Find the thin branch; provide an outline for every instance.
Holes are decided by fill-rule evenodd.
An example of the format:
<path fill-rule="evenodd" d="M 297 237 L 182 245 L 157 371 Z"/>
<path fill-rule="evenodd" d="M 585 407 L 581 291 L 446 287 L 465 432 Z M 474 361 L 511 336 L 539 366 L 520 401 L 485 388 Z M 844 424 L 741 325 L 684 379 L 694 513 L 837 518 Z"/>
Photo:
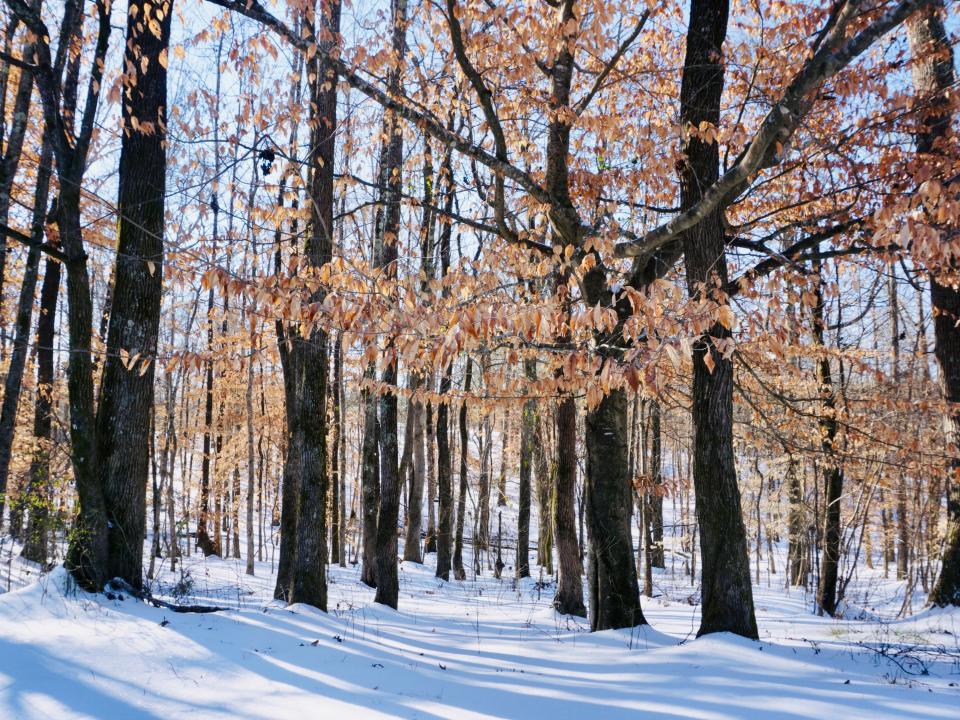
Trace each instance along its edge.
<path fill-rule="evenodd" d="M 650 15 L 650 10 L 645 10 L 640 17 L 634 30 L 621 44 L 596 79 L 590 90 L 574 108 L 574 112 L 578 117 L 584 112 L 601 88 L 607 77 L 642 31 Z"/>
<path fill-rule="evenodd" d="M 361 76 L 356 69 L 338 57 L 331 56 L 330 61 L 340 76 L 352 87 L 376 102 L 384 108 L 392 111 L 440 142 L 467 156 L 472 157 L 496 173 L 512 180 L 538 202 L 549 203 L 550 196 L 530 175 L 508 162 L 496 157 L 465 139 L 460 134 L 446 128 L 438 119 L 428 112 L 415 109 L 407 98 L 400 96 L 392 96 Z M 235 12 L 258 22 L 276 32 L 294 47 L 307 53 L 312 43 L 294 33 L 285 23 L 274 16 L 256 0 L 207 0 L 213 4 Z M 14 3 L 23 0 L 9 0 Z"/>

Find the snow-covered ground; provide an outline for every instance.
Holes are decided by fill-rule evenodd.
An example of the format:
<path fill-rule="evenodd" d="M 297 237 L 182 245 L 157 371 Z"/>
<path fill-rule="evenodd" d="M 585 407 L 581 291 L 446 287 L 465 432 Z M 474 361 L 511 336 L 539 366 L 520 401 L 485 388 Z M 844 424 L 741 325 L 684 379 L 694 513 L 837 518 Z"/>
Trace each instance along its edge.
<path fill-rule="evenodd" d="M 39 579 L 24 576 L 30 566 L 8 556 L 0 559 L 24 586 L 0 596 L 0 718 L 406 718 L 745 718 L 960 718 L 960 612 L 926 611 L 905 620 L 881 620 L 888 607 L 875 607 L 871 621 L 816 618 L 802 593 L 785 591 L 777 575 L 755 589 L 761 642 L 725 635 L 694 639 L 698 612 L 689 580 L 678 573 L 658 572 L 656 597 L 643 603 L 650 628 L 590 634 L 581 619 L 559 616 L 549 607 L 553 587 L 530 581 L 496 580 L 488 573 L 474 581 L 442 583 L 427 565 L 402 564 L 399 613 L 372 603 L 373 591 L 360 584 L 358 567 L 331 568 L 329 614 L 302 605 L 286 607 L 271 600 L 274 580 L 269 563 L 257 563 L 255 577 L 245 576 L 241 561 L 194 558 L 185 561 L 192 588 L 185 601 L 217 603 L 230 609 L 214 614 L 177 614 L 128 598 L 112 600 L 75 591 L 61 568 Z M 897 606 L 893 584 L 871 581 L 877 597 Z M 161 574 L 155 589 L 168 595 L 182 575 Z"/>

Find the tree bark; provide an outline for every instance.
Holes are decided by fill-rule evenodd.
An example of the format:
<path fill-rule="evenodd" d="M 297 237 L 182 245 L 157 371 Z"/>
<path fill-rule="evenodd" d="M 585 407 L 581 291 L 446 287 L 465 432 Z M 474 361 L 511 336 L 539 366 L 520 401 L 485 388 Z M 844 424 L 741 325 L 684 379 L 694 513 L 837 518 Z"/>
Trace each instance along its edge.
<path fill-rule="evenodd" d="M 519 480 L 516 561 L 515 559 L 516 578 L 525 578 L 530 576 L 529 561 L 529 541 L 533 463 L 535 435 L 537 421 L 537 402 L 531 399 L 525 402 L 522 409 L 521 426 Z M 535 360 L 524 360 L 525 372 L 528 380 L 536 380 Z"/>
<path fill-rule="evenodd" d="M 13 187 L 20 161 L 28 124 L 34 79 L 33 72 L 21 67 L 10 119 L 10 131 L 6 138 L 6 146 L 0 161 L 0 224 L 7 226 Z M 7 235 L 0 232 L 0 293 L 4 288 L 7 250 Z M 28 39 L 22 46 L 21 56 L 26 59 L 34 56 L 34 43 Z M 45 164 L 41 163 L 39 173 L 45 172 L 49 175 L 49 157 Z M 40 0 L 35 0 L 34 5 L 39 13 L 41 7 Z M 37 184 L 37 193 L 42 184 L 38 173 Z M 45 202 L 40 211 L 46 212 Z M 5 72 L 10 72 L 8 63 Z M 4 117 L 7 112 L 3 107 Z M 1 495 L 4 487 L 0 487 Z M 7 38 L 8 42 L 13 38 Z"/>
<path fill-rule="evenodd" d="M 107 345 L 97 413 L 98 467 L 107 511 L 109 550 L 108 578 L 119 577 L 138 590 L 142 587 L 142 540 L 145 530 L 145 497 L 148 474 L 149 447 L 162 288 L 165 219 L 167 71 L 160 57 L 169 45 L 172 2 L 154 4 L 146 0 L 132 0 L 128 17 L 126 47 L 121 151 L 119 173 L 119 235 L 112 309 L 108 326 Z"/>
<path fill-rule="evenodd" d="M 654 398 L 649 401 L 651 442 L 650 451 L 650 474 L 653 485 L 649 494 L 648 505 L 650 512 L 649 522 L 652 544 L 650 556 L 650 564 L 654 567 L 665 568 L 665 561 L 663 525 L 663 492 L 661 408 L 659 400 Z"/>
<path fill-rule="evenodd" d="M 297 554 L 292 577 L 290 601 L 307 603 L 325 611 L 327 604 L 326 567 L 327 555 L 327 527 L 326 502 L 328 488 L 326 399 L 329 363 L 326 330 L 315 326 L 305 333 L 301 332 L 295 338 L 294 345 L 299 357 L 297 365 L 297 403 L 298 425 L 301 433 L 299 459 L 300 487 L 297 526 Z M 312 24 L 308 28 L 308 36 L 318 47 L 318 51 L 307 63 L 310 86 L 310 105 L 313 110 L 309 159 L 310 217 L 305 254 L 308 266 L 317 270 L 330 261 L 333 246 L 334 172 L 337 115 L 337 75 L 329 56 L 339 33 L 340 3 L 334 0 L 319 13 L 320 33 Z M 321 303 L 325 297 L 325 291 L 321 286 L 310 294 L 310 303 Z"/>
<path fill-rule="evenodd" d="M 332 451 L 330 455 L 331 479 L 331 496 L 330 500 L 331 516 L 331 546 L 330 563 L 341 563 L 343 550 L 342 542 L 342 527 L 343 519 L 340 513 L 343 469 L 341 466 L 339 448 L 343 431 L 341 411 L 342 359 L 342 333 L 338 333 L 334 346 L 332 364 L 334 383 L 331 406 L 331 414 L 332 426 L 330 435 Z"/>
<path fill-rule="evenodd" d="M 3 512 L 9 476 L 9 468 L 15 432 L 17 413 L 28 352 L 41 251 L 34 245 L 28 252 L 17 307 L 14 345 L 4 384 L 3 402 L 0 408 L 0 526 L 2 526 Z M 52 168 L 52 148 L 48 132 L 45 131 L 37 176 L 30 234 L 35 242 L 42 242 Z M 30 505 L 31 497 L 29 491 L 17 502 L 22 505 Z M 2 266 L 0 266 L 0 289 L 2 289 Z M 0 246 L 0 255 L 5 252 Z"/>
<path fill-rule="evenodd" d="M 397 568 L 399 501 L 402 479 L 399 474 L 398 461 L 398 400 L 396 392 L 390 391 L 380 397 L 381 434 L 380 438 L 381 488 L 376 541 L 377 583 L 376 602 L 396 608 L 398 601 L 398 573 Z M 395 282 L 398 276 L 397 263 L 401 216 L 401 203 L 403 170 L 403 134 L 397 116 L 385 110 L 384 125 L 387 139 L 382 149 L 380 164 L 380 181 L 384 202 L 377 214 L 377 233 L 382 249 L 381 264 L 388 282 Z M 397 63 L 389 72 L 388 85 L 398 93 L 402 82 L 401 69 L 405 53 L 407 0 L 391 0 L 392 49 Z M 382 378 L 384 385 L 396 387 L 398 382 L 398 359 L 393 352 L 394 340 L 391 336 L 387 342 L 388 357 L 394 355 L 394 360 L 388 360 Z"/>
<path fill-rule="evenodd" d="M 589 541 L 588 580 L 590 591 L 589 619 L 592 631 L 630 627 L 647 624 L 640 606 L 638 581 L 633 556 L 631 521 L 633 501 L 627 466 L 627 398 L 624 390 L 616 389 L 603 397 L 598 406 L 587 412 L 586 419 L 587 460 L 585 498 Z"/>
<path fill-rule="evenodd" d="M 422 509 L 425 472 L 424 437 L 424 405 L 419 401 L 413 401 L 410 405 L 407 422 L 413 424 L 413 431 L 412 438 L 413 472 L 408 497 L 406 531 L 403 557 L 405 561 L 421 563 L 420 539 L 422 528 Z"/>
<path fill-rule="evenodd" d="M 947 490 L 947 529 L 944 539 L 940 573 L 930 592 L 929 601 L 936 606 L 960 606 L 960 330 L 960 291 L 956 284 L 937 277 L 935 272 L 931 280 L 931 300 L 934 323 L 934 351 L 939 367 L 941 394 L 948 408 L 944 420 L 948 461 L 946 470 Z M 914 56 L 913 79 L 916 91 L 931 98 L 915 138 L 918 154 L 923 159 L 935 164 L 943 164 L 950 174 L 950 157 L 944 144 L 950 136 L 953 119 L 952 105 L 948 94 L 956 83 L 953 53 L 944 25 L 946 10 L 943 1 L 939 0 L 912 18 L 908 25 L 910 48 Z"/>
<path fill-rule="evenodd" d="M 364 428 L 362 444 L 361 479 L 362 541 L 361 581 L 370 587 L 376 587 L 376 552 L 377 522 L 380 499 L 380 452 L 378 406 L 376 398 L 367 389 L 360 393 L 363 399 L 364 419 Z M 373 379 L 376 368 L 368 367 L 364 378 Z"/>
<path fill-rule="evenodd" d="M 718 322 L 694 345 L 693 358 L 692 408 L 694 431 L 693 475 L 702 559 L 702 615 L 698 636 L 714 632 L 730 632 L 754 639 L 758 637 L 753 603 L 745 529 L 742 516 L 733 445 L 733 362 L 716 348 L 714 339 L 729 340 L 731 332 Z M 681 92 L 681 122 L 697 128 L 703 121 L 718 127 L 724 79 L 722 47 L 726 35 L 729 6 L 728 0 L 692 0 Z M 682 240 L 690 297 L 708 293 L 716 274 L 723 289 L 728 284 L 722 209 L 713 209 L 702 221 L 683 234 Z M 700 201 L 704 188 L 709 188 L 719 177 L 719 146 L 692 136 L 686 144 L 686 159 L 681 170 L 681 210 L 690 209 Z M 707 366 L 708 353 L 714 368 Z"/>
<path fill-rule="evenodd" d="M 49 534 L 50 494 L 50 447 L 52 439 L 53 413 L 52 395 L 54 379 L 54 348 L 56 328 L 56 311 L 61 275 L 61 263 L 49 258 L 45 262 L 44 277 L 41 289 L 39 315 L 37 323 L 37 382 L 33 428 L 35 448 L 31 461 L 29 473 L 28 495 L 30 508 L 23 552 L 24 558 L 45 565 L 48 556 L 47 539 Z"/>
<path fill-rule="evenodd" d="M 468 410 L 466 398 L 460 405 L 459 416 L 460 460 L 459 477 L 459 491 L 457 505 L 457 513 L 452 563 L 455 579 L 462 581 L 466 579 L 466 574 L 463 562 L 464 531 L 466 510 L 466 496 L 468 492 Z M 464 393 L 468 394 L 471 389 L 473 367 L 472 358 L 468 355 L 466 367 L 464 385 Z"/>
<path fill-rule="evenodd" d="M 582 565 L 577 532 L 576 497 L 577 460 L 576 449 L 576 413 L 575 400 L 569 397 L 561 400 L 556 412 L 557 448 L 557 464 L 555 474 L 554 528 L 558 553 L 558 584 L 553 604 L 558 613 L 586 617 L 586 611 L 583 600 L 582 581 Z"/>
<path fill-rule="evenodd" d="M 836 614 L 839 600 L 837 593 L 841 542 L 841 503 L 843 488 L 843 473 L 836 456 L 836 445 L 838 429 L 836 398 L 829 359 L 825 354 L 816 360 L 816 368 L 821 408 L 818 420 L 823 454 L 824 519 L 818 604 L 820 610 L 832 616 Z M 825 349 L 824 329 L 825 325 L 821 269 L 818 263 L 813 270 L 818 274 L 814 290 L 816 301 L 812 311 L 812 328 L 815 346 L 823 353 Z"/>

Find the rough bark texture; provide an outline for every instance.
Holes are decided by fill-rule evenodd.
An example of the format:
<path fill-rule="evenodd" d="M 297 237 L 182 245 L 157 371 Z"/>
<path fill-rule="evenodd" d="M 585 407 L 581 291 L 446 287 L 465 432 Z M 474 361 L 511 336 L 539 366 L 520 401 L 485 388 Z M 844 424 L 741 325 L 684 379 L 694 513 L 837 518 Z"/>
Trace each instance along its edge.
<path fill-rule="evenodd" d="M 483 417 L 482 432 L 481 468 L 479 482 L 477 503 L 478 507 L 477 534 L 475 540 L 475 548 L 485 551 L 489 549 L 490 505 L 490 498 L 492 455 L 492 415 L 488 414 Z M 486 377 L 487 370 L 485 367 L 484 376 Z"/>
<path fill-rule="evenodd" d="M 646 623 L 639 601 L 639 590 L 631 538 L 632 490 L 628 476 L 627 417 L 627 398 L 624 390 L 613 390 L 601 400 L 598 406 L 588 411 L 586 418 L 587 463 L 585 497 L 589 538 L 588 581 L 590 589 L 589 619 L 592 631 L 630 627 Z"/>
<path fill-rule="evenodd" d="M 298 512 L 299 486 L 300 431 L 298 425 L 296 377 L 298 356 L 293 347 L 293 339 L 297 330 L 278 317 L 274 322 L 283 381 L 284 413 L 286 431 L 281 490 L 279 555 L 276 584 L 274 590 L 274 599 L 288 600 L 289 596 L 296 548 L 296 533 Z M 282 223 L 278 222 L 274 235 L 274 271 L 279 275 L 284 268 L 282 247 L 283 233 Z M 282 207 L 286 181 L 281 179 L 277 200 L 278 207 Z M 297 128 L 295 123 L 289 139 L 290 148 L 295 152 Z M 299 102 L 301 91 L 299 79 L 292 88 L 292 96 Z M 302 58 L 298 58 L 298 69 L 302 69 Z M 299 233 L 293 232 L 295 238 Z"/>
<path fill-rule="evenodd" d="M 438 514 L 437 522 L 436 541 L 437 562 L 435 576 L 448 581 L 451 567 L 452 547 L 453 503 L 449 438 L 449 406 L 445 400 L 438 405 L 436 416 L 437 474 Z M 449 368 L 441 379 L 439 391 L 441 395 L 448 394 L 451 386 L 451 378 Z"/>
<path fill-rule="evenodd" d="M 364 429 L 361 450 L 361 494 L 362 542 L 361 581 L 370 587 L 376 587 L 376 552 L 377 522 L 380 500 L 380 451 L 378 406 L 377 399 L 367 390 L 361 393 L 364 411 Z M 369 366 L 364 375 L 371 380 L 376 369 Z"/>
<path fill-rule="evenodd" d="M 731 331 L 718 323 L 695 343 L 693 354 L 692 410 L 694 430 L 693 475 L 702 559 L 702 617 L 698 635 L 714 632 L 731 632 L 751 638 L 757 637 L 744 523 L 742 517 L 733 446 L 733 363 L 716 349 L 713 338 L 728 339 Z M 698 127 L 702 121 L 718 126 L 724 79 L 722 48 L 726 33 L 729 10 L 728 0 L 692 0 L 681 94 L 681 123 Z M 698 224 L 683 234 L 683 246 L 689 291 L 692 297 L 708 291 L 716 279 L 722 288 L 728 284 L 722 209 L 714 209 Z M 717 144 L 692 138 L 687 142 L 686 159 L 681 172 L 681 209 L 696 206 L 703 193 L 719 177 L 719 153 Z M 713 370 L 704 362 L 708 353 L 712 355 Z"/>
<path fill-rule="evenodd" d="M 408 496 L 407 519 L 403 559 L 407 561 L 421 563 L 422 559 L 420 547 L 420 543 L 422 528 L 422 509 L 425 472 L 424 435 L 425 435 L 424 418 L 425 413 L 423 404 L 417 400 L 410 403 L 410 409 L 407 422 L 413 423 L 412 440 L 413 444 L 412 453 L 413 470 Z"/>
<path fill-rule="evenodd" d="M 457 505 L 457 513 L 452 563 L 455 578 L 461 581 L 466 579 L 466 574 L 462 559 L 463 553 L 465 519 L 466 511 L 466 497 L 468 493 L 468 410 L 466 400 L 461 403 L 459 414 L 460 461 L 459 474 L 459 491 Z M 464 385 L 464 392 L 469 393 L 471 389 L 473 366 L 472 360 L 468 355 Z"/>
<path fill-rule="evenodd" d="M 663 530 L 663 490 L 661 411 L 660 403 L 656 398 L 649 400 L 651 445 L 650 450 L 650 474 L 653 485 L 649 495 L 648 505 L 650 515 L 648 524 L 651 534 L 652 545 L 650 555 L 650 564 L 654 567 L 665 568 L 665 560 Z"/>
<path fill-rule="evenodd" d="M 537 419 L 537 406 L 535 400 L 528 400 L 523 404 L 521 422 L 520 455 L 516 558 L 516 578 L 530 577 L 529 560 L 529 542 L 532 480 L 535 434 Z M 535 379 L 536 371 L 532 361 L 526 361 L 526 371 L 528 379 Z"/>
<path fill-rule="evenodd" d="M 211 463 L 213 420 L 213 360 L 207 359 L 205 363 L 204 420 L 204 431 L 202 443 L 201 475 L 196 537 L 197 547 L 203 552 L 204 556 L 219 555 L 219 535 L 215 526 L 212 538 L 210 533 Z M 208 291 L 207 314 L 207 352 L 213 352 L 214 325 L 213 320 L 214 292 L 212 286 Z"/>
<path fill-rule="evenodd" d="M 930 593 L 930 603 L 940 606 L 960 606 L 960 332 L 960 289 L 944 280 L 933 277 L 931 281 L 931 301 L 934 319 L 935 355 L 939 366 L 942 395 L 947 404 L 947 414 L 944 421 L 947 444 L 947 530 L 944 542 L 940 574 Z M 952 113 L 948 93 L 956 82 L 953 53 L 944 27 L 945 5 L 940 0 L 913 18 L 908 26 L 911 51 L 914 55 L 913 78 L 917 93 L 930 98 L 928 109 L 916 137 L 917 150 L 922 159 L 950 166 L 941 143 L 951 135 Z"/>
<path fill-rule="evenodd" d="M 843 488 L 843 474 L 837 459 L 835 446 L 838 430 L 836 397 L 829 359 L 824 355 L 816 360 L 816 368 L 821 408 L 818 420 L 823 456 L 823 477 L 824 519 L 820 575 L 817 600 L 820 610 L 832 616 L 836 614 L 839 600 L 838 594 L 839 565 L 841 550 L 841 503 Z M 812 311 L 812 328 L 815 345 L 823 351 L 825 342 L 824 333 L 825 324 L 822 279 L 818 280 L 814 290 L 816 301 Z M 820 279 L 820 268 L 816 266 L 815 270 Z"/>
<path fill-rule="evenodd" d="M 163 265 L 164 204 L 166 184 L 166 66 L 157 59 L 168 47 L 172 14 L 170 1 L 155 5 L 147 0 L 133 0 L 128 18 L 125 63 L 128 73 L 124 80 L 123 127 L 119 173 L 119 235 L 112 308 L 107 335 L 107 347 L 97 413 L 99 473 L 105 499 L 109 529 L 109 578 L 119 577 L 138 590 L 142 585 L 142 541 L 145 531 L 145 498 L 149 466 L 149 447 L 161 300 Z"/>
<path fill-rule="evenodd" d="M 331 545 L 330 564 L 341 562 L 342 544 L 341 532 L 342 518 L 340 511 L 341 502 L 342 468 L 340 462 L 340 456 L 338 450 L 343 429 L 341 419 L 342 351 L 342 333 L 338 333 L 334 346 L 331 362 L 334 382 L 331 399 L 331 415 L 332 425 L 330 435 L 331 450 L 330 459 L 330 507 L 331 515 L 330 524 L 331 530 L 330 535 Z"/>
<path fill-rule="evenodd" d="M 398 466 L 398 403 L 396 393 L 390 392 L 380 397 L 380 419 L 382 427 L 380 436 L 381 492 L 377 524 L 377 589 L 374 601 L 396 608 L 398 600 L 397 548 L 400 487 L 402 483 Z M 386 137 L 380 160 L 380 184 L 383 189 L 383 206 L 378 209 L 376 233 L 382 246 L 381 264 L 388 280 L 396 280 L 401 213 L 403 146 L 403 134 L 398 118 L 391 113 L 385 113 L 384 126 Z M 405 52 L 407 0 L 391 0 L 392 48 L 399 63 L 389 72 L 388 86 L 399 91 L 402 80 L 399 69 Z M 385 366 L 382 378 L 385 385 L 396 386 L 398 380 L 397 359 Z M 388 356 L 393 347 L 392 337 L 388 342 Z"/>
<path fill-rule="evenodd" d="M 294 347 L 299 356 L 296 381 L 298 425 L 301 434 L 299 459 L 300 485 L 297 525 L 297 552 L 291 584 L 290 601 L 307 603 L 325 611 L 327 603 L 326 569 L 327 553 L 327 527 L 326 502 L 328 488 L 326 399 L 329 363 L 326 330 L 313 326 L 305 335 L 301 332 L 296 337 Z M 319 52 L 307 62 L 312 109 L 310 155 L 310 218 L 305 254 L 308 266 L 318 269 L 330 261 L 333 247 L 334 170 L 337 116 L 337 78 L 335 69 L 328 57 L 339 31 L 340 19 L 340 3 L 334 0 L 317 14 L 321 29 L 312 28 L 308 31 L 315 43 L 319 40 Z M 310 294 L 310 303 L 323 302 L 325 291 L 319 288 Z"/>
<path fill-rule="evenodd" d="M 438 466 L 434 417 L 432 403 L 427 403 L 424 409 L 425 457 L 427 480 L 427 503 L 428 515 L 426 535 L 424 542 L 424 554 L 437 553 L 437 519 L 438 499 L 437 470 Z"/>
<path fill-rule="evenodd" d="M 546 447 L 542 420 L 538 417 L 537 425 L 534 436 L 534 472 L 536 480 L 536 485 L 538 508 L 538 536 L 537 559 L 538 565 L 545 570 L 548 575 L 553 575 L 553 550 L 554 538 L 552 506 L 554 501 L 554 481 L 550 468 L 550 464 Z"/>
<path fill-rule="evenodd" d="M 577 533 L 576 496 L 577 463 L 576 448 L 576 408 L 574 398 L 564 398 L 558 405 L 556 415 L 557 443 L 557 464 L 555 475 L 554 529 L 558 555 L 558 583 L 553 605 L 559 613 L 586 617 L 586 609 L 583 602 L 582 577 L 583 572 Z"/>
<path fill-rule="evenodd" d="M 787 483 L 789 507 L 788 514 L 788 563 L 789 583 L 794 586 L 805 586 L 808 569 L 806 565 L 805 524 L 804 515 L 802 481 L 795 462 L 791 457 L 787 470 Z"/>
<path fill-rule="evenodd" d="M 449 581 L 452 551 L 453 511 L 452 469 L 449 436 L 449 403 L 444 399 L 437 407 L 436 420 L 437 474 L 437 496 L 438 504 L 436 538 L 437 563 L 435 576 Z M 440 278 L 445 277 L 450 267 L 452 227 L 448 219 L 444 217 L 439 238 L 440 270 Z M 452 367 L 448 365 L 440 379 L 439 393 L 442 397 L 450 392 L 452 381 Z M 444 172 L 451 173 L 451 159 L 449 151 L 444 158 Z M 448 185 L 446 207 L 450 209 L 453 195 Z M 446 286 L 442 292 L 448 293 Z"/>

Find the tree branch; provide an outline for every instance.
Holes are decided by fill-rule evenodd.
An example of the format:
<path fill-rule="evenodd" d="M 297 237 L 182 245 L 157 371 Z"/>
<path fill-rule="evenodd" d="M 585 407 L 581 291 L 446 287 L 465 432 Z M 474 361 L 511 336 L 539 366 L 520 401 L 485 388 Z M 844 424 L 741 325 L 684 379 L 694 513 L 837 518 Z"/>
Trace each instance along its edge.
<path fill-rule="evenodd" d="M 697 204 L 668 222 L 650 231 L 638 240 L 616 245 L 616 254 L 621 257 L 633 257 L 650 254 L 697 224 L 718 207 L 727 207 L 737 198 L 752 175 L 781 161 L 786 144 L 813 104 L 815 91 L 870 47 L 875 41 L 903 22 L 918 9 L 930 4 L 933 0 L 903 0 L 844 43 L 845 32 L 851 20 L 859 13 L 862 2 L 849 2 L 834 20 L 834 26 L 823 39 L 821 45 L 794 78 L 779 101 L 769 111 L 751 142 L 734 166 L 708 189 Z"/>
<path fill-rule="evenodd" d="M 1 234 L 22 244 L 29 247 L 38 249 L 42 252 L 64 264 L 68 264 L 70 260 L 67 255 L 55 247 L 38 240 L 22 232 L 10 227 L 5 224 L 0 224 L 0 234 Z"/>
<path fill-rule="evenodd" d="M 634 30 L 621 44 L 611 58 L 606 64 L 589 91 L 574 108 L 574 112 L 578 117 L 584 112 L 600 89 L 608 76 L 631 45 L 642 31 L 650 15 L 650 10 L 644 10 Z"/>
<path fill-rule="evenodd" d="M 376 102 L 384 108 L 392 111 L 440 142 L 467 156 L 472 157 L 496 173 L 512 180 L 533 198 L 542 203 L 550 203 L 549 194 L 528 174 L 505 160 L 498 158 L 470 142 L 457 133 L 448 129 L 432 114 L 413 108 L 408 99 L 403 97 L 394 97 L 359 75 L 358 71 L 338 57 L 331 56 L 330 61 L 340 76 L 352 87 Z M 294 33 L 289 26 L 266 10 L 258 0 L 207 0 L 213 4 L 238 13 L 275 31 L 297 49 L 307 53 L 312 43 Z M 10 0 L 17 3 L 23 0 Z"/>

